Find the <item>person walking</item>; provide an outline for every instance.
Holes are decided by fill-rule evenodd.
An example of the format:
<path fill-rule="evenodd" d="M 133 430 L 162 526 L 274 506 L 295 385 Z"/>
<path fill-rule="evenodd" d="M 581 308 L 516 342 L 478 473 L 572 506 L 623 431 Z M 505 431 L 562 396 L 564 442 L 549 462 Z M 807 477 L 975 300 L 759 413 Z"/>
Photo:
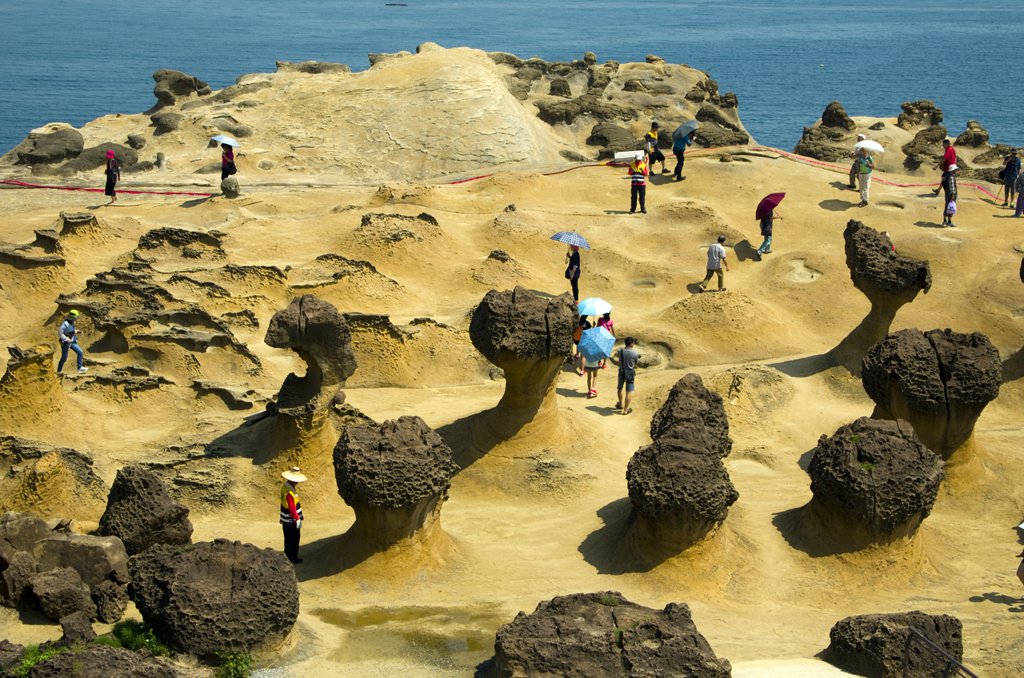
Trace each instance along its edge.
<path fill-rule="evenodd" d="M 117 161 L 113 150 L 109 150 L 105 153 L 107 158 L 105 171 L 106 179 L 104 193 L 112 199 L 107 205 L 111 205 L 117 201 L 116 190 L 116 183 L 120 180 L 119 165 Z"/>
<path fill-rule="evenodd" d="M 694 142 L 696 135 L 696 129 L 688 134 L 674 141 L 673 146 L 673 154 L 675 155 L 677 162 L 674 172 L 674 178 L 677 182 L 683 180 L 682 172 L 685 161 L 685 151 L 686 147 Z"/>
<path fill-rule="evenodd" d="M 859 156 L 857 160 L 859 168 L 858 171 L 858 180 L 859 184 L 861 201 L 858 206 L 863 207 L 868 205 L 871 177 L 871 173 L 874 167 L 873 159 L 866 148 L 861 148 Z"/>
<path fill-rule="evenodd" d="M 626 337 L 625 342 L 625 347 L 618 352 L 619 366 L 617 391 L 618 401 L 615 409 L 621 409 L 623 415 L 627 415 L 633 411 L 630 404 L 635 385 L 636 368 L 639 358 L 637 351 L 633 348 L 635 341 L 633 337 Z"/>
<path fill-rule="evenodd" d="M 590 360 L 583 356 L 584 361 L 583 365 L 587 378 L 588 399 L 597 397 L 598 393 L 596 388 L 600 366 L 600 360 Z"/>
<path fill-rule="evenodd" d="M 578 305 L 579 299 L 578 281 L 581 273 L 581 259 L 578 245 L 570 245 L 566 253 L 567 261 L 566 278 L 570 280 L 574 300 Z"/>
<path fill-rule="evenodd" d="M 723 264 L 727 272 L 729 269 L 723 244 L 726 239 L 724 235 L 719 235 L 716 243 L 711 245 L 708 250 L 707 272 L 706 276 L 700 285 L 701 292 L 705 292 L 708 283 L 713 275 L 717 275 L 718 281 L 718 292 L 726 291 L 724 284 L 724 275 L 722 271 Z"/>
<path fill-rule="evenodd" d="M 957 207 L 955 202 L 958 194 L 957 187 L 957 178 L 958 166 L 954 164 L 943 174 L 940 186 L 944 192 L 943 198 L 944 202 L 943 220 L 942 225 L 945 227 L 954 227 L 957 225 L 952 222 L 952 215 L 956 213 Z"/>
<path fill-rule="evenodd" d="M 1017 202 L 1014 217 L 1021 217 L 1024 212 L 1024 171 L 1018 173 L 1015 183 L 1015 188 L 1017 195 Z"/>
<path fill-rule="evenodd" d="M 1017 155 L 1016 150 L 1011 150 L 1003 162 L 1004 200 L 1003 207 L 1013 207 L 1015 188 L 1016 181 L 1021 172 L 1021 162 Z"/>
<path fill-rule="evenodd" d="M 81 331 L 77 330 L 75 326 L 76 322 L 80 315 L 79 311 L 73 309 L 67 315 L 65 320 L 60 326 L 58 330 L 58 337 L 61 347 L 61 358 L 56 369 L 57 373 L 60 374 L 69 354 L 69 350 L 74 351 L 77 355 L 77 363 L 78 373 L 82 374 L 89 370 L 83 366 L 83 362 L 84 358 L 83 351 L 78 342 L 77 335 L 81 334 Z"/>
<path fill-rule="evenodd" d="M 236 173 L 237 171 L 234 161 L 233 148 L 229 145 L 225 143 L 222 143 L 222 160 L 221 177 L 223 182 L 227 177 Z"/>
<path fill-rule="evenodd" d="M 289 561 L 295 564 L 303 563 L 302 559 L 298 558 L 298 553 L 303 516 L 301 505 L 297 492 L 298 484 L 307 480 L 306 476 L 300 471 L 299 467 L 293 467 L 281 474 L 284 479 L 280 494 L 280 521 L 283 527 L 284 545 L 284 552 Z"/>
<path fill-rule="evenodd" d="M 578 344 L 584 331 L 592 328 L 592 326 L 585 315 L 580 315 L 577 329 L 574 335 L 574 339 L 576 346 L 576 351 L 574 357 L 574 362 L 579 359 L 580 365 L 577 369 L 574 365 L 574 369 L 581 378 L 584 374 L 584 364 L 582 355 L 579 353 Z"/>
<path fill-rule="evenodd" d="M 615 336 L 614 325 L 613 321 L 611 319 L 611 313 L 607 312 L 600 317 L 597 321 L 597 327 L 601 328 L 602 327 L 614 337 Z M 607 359 L 601 359 L 599 364 L 600 369 L 606 369 L 607 363 Z"/>
<path fill-rule="evenodd" d="M 646 214 L 647 212 L 645 205 L 646 183 L 646 178 L 648 174 L 648 164 L 645 154 L 641 151 L 637 152 L 635 160 L 629 165 L 629 173 L 631 176 L 631 201 L 630 214 L 634 214 L 636 210 L 638 199 L 641 211 Z"/>
<path fill-rule="evenodd" d="M 943 139 L 942 144 L 944 149 L 942 158 L 938 163 L 933 166 L 933 169 L 940 169 L 944 172 L 957 163 L 956 152 L 949 139 Z M 942 191 L 941 186 L 933 191 L 937 195 Z"/>
<path fill-rule="evenodd" d="M 782 220 L 783 216 L 776 215 L 774 210 L 770 210 L 760 221 L 760 231 L 764 239 L 760 247 L 756 250 L 757 260 L 762 261 L 761 255 L 773 252 L 771 249 L 773 229 L 773 222 L 775 219 Z"/>
<path fill-rule="evenodd" d="M 849 174 L 849 188 L 855 190 L 857 189 L 857 185 L 856 178 L 859 172 L 859 164 L 857 159 L 859 154 L 856 149 L 850 153 L 850 157 L 855 158 L 851 166 Z M 866 135 L 862 134 L 858 134 L 856 144 L 866 140 Z"/>
<path fill-rule="evenodd" d="M 649 164 L 652 166 L 660 160 L 662 167 L 661 174 L 667 174 L 671 172 L 665 167 L 666 157 L 660 149 L 658 136 L 659 130 L 659 124 L 656 122 L 652 122 L 651 130 L 645 136 L 645 151 L 649 158 Z"/>

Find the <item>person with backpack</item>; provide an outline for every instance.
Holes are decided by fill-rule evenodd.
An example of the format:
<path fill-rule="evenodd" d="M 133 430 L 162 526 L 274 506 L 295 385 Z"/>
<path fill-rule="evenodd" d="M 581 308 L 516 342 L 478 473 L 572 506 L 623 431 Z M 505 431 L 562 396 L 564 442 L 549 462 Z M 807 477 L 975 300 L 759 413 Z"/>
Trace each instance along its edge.
<path fill-rule="evenodd" d="M 119 169 L 119 165 L 117 161 L 113 150 L 107 150 L 106 155 L 107 159 L 105 172 L 106 176 L 106 181 L 104 193 L 111 198 L 109 205 L 115 203 L 117 199 L 115 187 L 120 178 Z"/>
<path fill-rule="evenodd" d="M 1003 207 L 1013 207 L 1016 181 L 1021 171 L 1021 162 L 1017 155 L 1016 150 L 1011 150 L 1003 162 L 1004 168 L 1001 173 L 1004 184 L 1004 200 Z"/>
<path fill-rule="evenodd" d="M 80 315 L 79 311 L 73 309 L 67 314 L 66 319 L 60 326 L 58 330 L 58 337 L 61 347 L 61 358 L 56 369 L 57 373 L 60 374 L 69 354 L 69 350 L 73 350 L 77 355 L 77 361 L 78 373 L 83 374 L 89 369 L 83 366 L 84 357 L 82 348 L 78 344 L 77 336 L 82 332 L 76 329 L 75 324 Z"/>

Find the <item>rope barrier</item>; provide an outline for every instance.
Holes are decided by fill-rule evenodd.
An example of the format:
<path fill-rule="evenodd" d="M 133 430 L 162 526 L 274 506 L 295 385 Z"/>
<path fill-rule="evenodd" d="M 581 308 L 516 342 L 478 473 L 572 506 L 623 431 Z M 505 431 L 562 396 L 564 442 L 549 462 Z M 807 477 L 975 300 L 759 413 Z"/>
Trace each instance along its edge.
<path fill-rule="evenodd" d="M 87 192 L 98 192 L 102 193 L 105 189 L 77 187 L 68 187 L 48 185 L 38 185 L 30 184 L 15 180 L 10 179 L 0 181 L 0 184 L 12 185 L 26 188 L 45 189 L 74 191 Z M 118 190 L 117 193 L 132 194 L 173 195 L 196 196 L 202 196 L 209 197 L 213 195 L 209 193 L 173 192 L 142 191 L 122 190 Z"/>

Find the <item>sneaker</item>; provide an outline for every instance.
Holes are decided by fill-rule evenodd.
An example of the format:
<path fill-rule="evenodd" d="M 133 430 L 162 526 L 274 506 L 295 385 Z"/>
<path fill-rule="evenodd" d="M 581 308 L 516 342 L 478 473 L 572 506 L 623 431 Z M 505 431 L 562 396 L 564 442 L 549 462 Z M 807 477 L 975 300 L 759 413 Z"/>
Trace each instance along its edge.
<path fill-rule="evenodd" d="M 635 212 L 635 210 L 631 210 L 630 209 L 629 214 L 634 214 Z"/>
<path fill-rule="evenodd" d="M 85 367 L 80 367 L 82 368 L 78 368 L 78 373 L 81 374 L 82 374 L 88 371 L 89 368 Z"/>
<path fill-rule="evenodd" d="M 642 209 L 644 210 L 641 210 L 643 214 L 647 214 L 647 210 L 646 209 Z"/>
<path fill-rule="evenodd" d="M 958 226 L 954 223 L 951 222 L 946 225 L 949 227 L 954 227 Z"/>
<path fill-rule="evenodd" d="M 665 169 L 663 169 L 661 173 L 664 174 L 669 174 L 673 173 L 669 170 Z"/>

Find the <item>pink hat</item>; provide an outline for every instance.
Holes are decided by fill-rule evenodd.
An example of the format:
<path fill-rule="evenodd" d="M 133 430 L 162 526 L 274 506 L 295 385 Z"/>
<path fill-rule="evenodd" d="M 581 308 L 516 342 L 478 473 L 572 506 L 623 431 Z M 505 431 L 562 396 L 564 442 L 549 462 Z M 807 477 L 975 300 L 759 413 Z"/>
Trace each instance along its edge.
<path fill-rule="evenodd" d="M 113 150 L 109 150 L 106 152 L 106 156 L 111 158 L 115 156 L 115 154 Z"/>

